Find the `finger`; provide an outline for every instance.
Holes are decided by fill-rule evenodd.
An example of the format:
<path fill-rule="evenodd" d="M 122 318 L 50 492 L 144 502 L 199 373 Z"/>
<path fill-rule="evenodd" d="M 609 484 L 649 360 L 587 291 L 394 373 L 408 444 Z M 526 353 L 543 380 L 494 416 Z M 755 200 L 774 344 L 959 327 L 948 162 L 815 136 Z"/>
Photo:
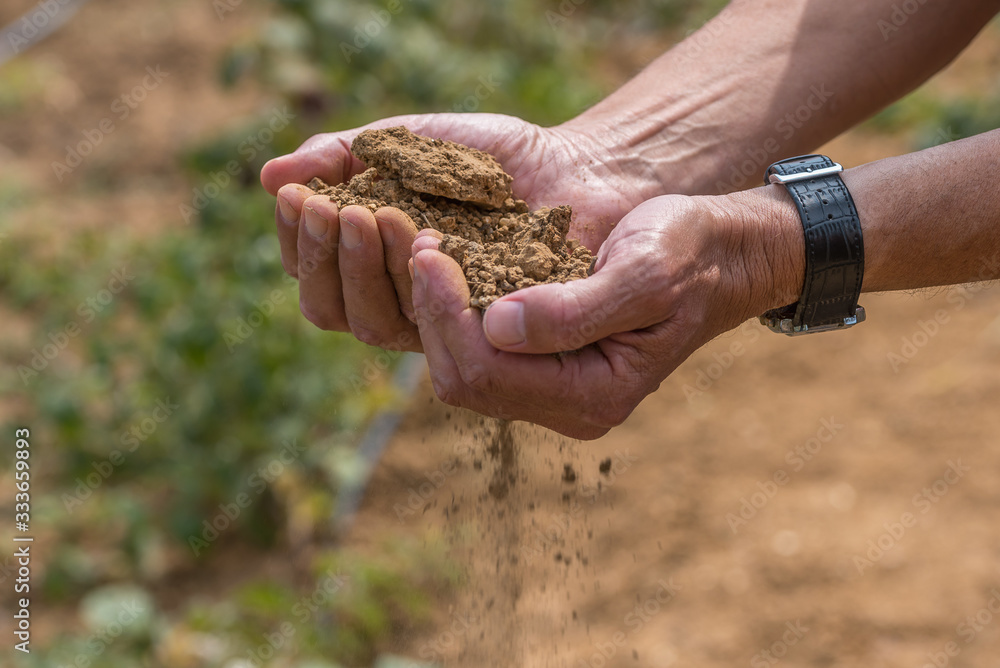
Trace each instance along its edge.
<path fill-rule="evenodd" d="M 355 337 L 366 343 L 386 348 L 411 350 L 419 348 L 418 329 L 401 313 L 399 300 L 392 278 L 387 270 L 381 235 L 374 216 L 368 208 L 352 205 L 341 209 L 339 226 L 340 238 L 338 254 L 344 304 L 348 324 Z"/>
<path fill-rule="evenodd" d="M 425 314 L 440 336 L 455 362 L 464 383 L 492 397 L 503 398 L 536 404 L 545 411 L 556 413 L 568 410 L 586 413 L 591 404 L 603 401 L 603 391 L 613 391 L 614 375 L 612 365 L 600 350 L 589 348 L 574 355 L 558 358 L 552 355 L 532 355 L 509 353 L 495 349 L 485 337 L 480 313 L 469 306 L 469 292 L 466 280 L 458 264 L 438 251 L 424 249 L 417 252 L 414 258 L 417 281 L 425 290 L 427 304 Z M 415 243 L 415 247 L 427 238 L 421 236 Z"/>
<path fill-rule="evenodd" d="M 547 427 L 572 438 L 593 439 L 604 435 L 611 427 L 592 424 L 564 411 L 552 411 L 535 404 L 485 393 L 472 387 L 465 382 L 461 372 L 436 323 L 440 310 L 448 308 L 437 297 L 430 295 L 423 281 L 418 278 L 413 289 L 414 305 L 421 338 L 435 392 L 442 401 L 451 405 L 460 406 L 496 418 L 512 420 L 525 420 Z M 456 295 L 458 302 L 469 302 L 467 287 L 463 296 L 460 289 Z M 487 344 L 485 354 L 497 354 Z M 475 327 L 481 331 L 479 324 Z"/>
<path fill-rule="evenodd" d="M 349 331 L 345 313 L 337 250 L 340 236 L 339 229 L 339 212 L 337 204 L 325 196 L 312 196 L 304 202 L 297 241 L 300 310 L 307 319 L 321 329 L 335 331 Z"/>
<path fill-rule="evenodd" d="M 342 183 L 365 169 L 365 164 L 349 153 L 353 140 L 362 130 L 404 126 L 417 134 L 449 139 L 493 154 L 505 168 L 518 161 L 522 150 L 519 142 L 505 142 L 500 139 L 510 133 L 511 118 L 494 114 L 442 114 L 405 115 L 386 118 L 355 129 L 316 135 L 305 142 L 293 153 L 273 159 L 264 165 L 261 171 L 261 183 L 272 196 L 284 185 L 290 183 L 305 183 L 317 176 L 331 184 Z"/>
<path fill-rule="evenodd" d="M 383 119 L 361 127 L 338 132 L 318 134 L 308 139 L 293 153 L 269 160 L 261 169 L 261 183 L 269 193 L 274 194 L 285 184 L 294 183 L 305 184 L 315 176 L 333 185 L 343 183 L 366 168 L 364 163 L 352 155 L 350 150 L 353 141 L 364 129 L 383 128 L 404 125 L 419 134 L 434 116 L 409 115 Z"/>
<path fill-rule="evenodd" d="M 317 135 L 308 140 L 294 152 L 268 161 L 261 170 L 261 182 L 265 189 L 273 195 L 284 185 L 293 183 L 302 184 L 308 183 L 313 177 L 318 177 L 331 184 L 340 184 L 364 169 L 364 164 L 350 153 L 351 142 L 361 129 L 355 130 Z"/>
<path fill-rule="evenodd" d="M 283 268 L 292 277 L 298 277 L 298 257 L 297 246 L 299 222 L 303 205 L 306 199 L 315 194 L 310 188 L 296 184 L 290 184 L 283 187 L 278 191 L 275 218 Z"/>
<path fill-rule="evenodd" d="M 394 207 L 383 207 L 376 211 L 374 215 L 382 242 L 386 268 L 393 284 L 402 314 L 412 321 L 414 317 L 412 298 L 412 279 L 410 275 L 408 265 L 411 259 L 411 247 L 418 228 L 408 215 Z"/>
<path fill-rule="evenodd" d="M 490 343 L 498 349 L 522 353 L 552 353 L 576 350 L 614 334 L 647 328 L 663 318 L 646 306 L 647 295 L 634 273 L 630 275 L 622 262 L 607 263 L 591 277 L 562 284 L 550 284 L 531 287 L 508 295 L 491 304 L 484 315 L 484 332 Z"/>

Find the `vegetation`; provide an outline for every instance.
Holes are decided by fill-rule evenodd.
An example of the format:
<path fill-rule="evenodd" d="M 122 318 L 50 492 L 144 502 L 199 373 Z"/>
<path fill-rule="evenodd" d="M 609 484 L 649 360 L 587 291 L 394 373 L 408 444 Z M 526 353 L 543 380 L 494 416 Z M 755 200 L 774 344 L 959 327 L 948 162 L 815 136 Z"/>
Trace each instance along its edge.
<path fill-rule="evenodd" d="M 698 24 L 725 2 L 666 0 L 648 3 L 595 0 L 469 2 L 418 0 L 358 3 L 341 0 L 280 0 L 252 39 L 233 46 L 220 66 L 220 83 L 230 85 L 252 76 L 293 106 L 295 118 L 243 172 L 221 185 L 217 177 L 238 153 L 239 139 L 263 126 L 259 123 L 178 155 L 205 199 L 190 214 L 190 224 L 143 242 L 82 232 L 60 246 L 26 229 L 13 232 L 0 243 L 0 293 L 4 310 L 19 314 L 3 342 L 2 393 L 13 398 L 17 425 L 34 424 L 35 455 L 45 465 L 35 489 L 49 492 L 33 500 L 33 517 L 52 549 L 41 586 L 48 600 L 78 607 L 81 624 L 67 624 L 57 643 L 27 656 L 26 666 L 283 666 L 299 668 L 392 665 L 385 651 L 393 634 L 429 619 L 434 598 L 459 580 L 434 539 L 417 546 L 393 540 L 375 561 L 330 547 L 337 489 L 352 472 L 357 435 L 374 412 L 396 400 L 386 374 L 372 383 L 355 383 L 372 348 L 316 330 L 298 314 L 296 285 L 281 270 L 271 214 L 274 202 L 257 186 L 256 173 L 267 158 L 292 149 L 313 132 L 353 126 L 382 116 L 413 111 L 492 111 L 520 115 L 540 123 L 560 122 L 607 93 L 611 83 L 593 74 L 626 50 L 621 39 L 682 33 Z M 241 550 L 296 558 L 303 577 L 294 583 L 262 577 L 224 597 L 189 596 L 178 602 L 170 596 L 186 575 L 217 558 L 239 567 Z M 948 107 L 920 113 L 960 135 L 997 120 L 987 107 Z M 913 98 L 871 122 L 894 124 L 927 101 Z M 19 207 L 16 189 L 0 189 L 0 207 Z M 0 109 L 16 103 L 15 94 L 2 92 Z"/>

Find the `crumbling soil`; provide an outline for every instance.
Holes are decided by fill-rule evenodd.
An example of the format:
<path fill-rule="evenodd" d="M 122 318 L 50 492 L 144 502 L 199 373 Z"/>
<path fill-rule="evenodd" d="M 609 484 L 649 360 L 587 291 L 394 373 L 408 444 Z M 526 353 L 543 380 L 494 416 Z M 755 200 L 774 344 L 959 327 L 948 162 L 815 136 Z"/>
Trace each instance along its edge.
<path fill-rule="evenodd" d="M 587 277 L 595 260 L 588 249 L 567 238 L 572 213 L 569 205 L 530 211 L 525 201 L 515 198 L 510 188 L 511 178 L 490 154 L 453 142 L 419 136 L 400 126 L 383 130 L 365 130 L 352 143 L 352 152 L 369 168 L 346 183 L 332 187 L 316 177 L 307 185 L 319 194 L 328 195 L 341 206 L 358 205 L 374 210 L 389 205 L 406 212 L 419 228 L 433 228 L 445 235 L 439 249 L 456 260 L 462 267 L 469 285 L 472 306 L 483 309 L 503 295 L 542 283 L 561 283 Z"/>

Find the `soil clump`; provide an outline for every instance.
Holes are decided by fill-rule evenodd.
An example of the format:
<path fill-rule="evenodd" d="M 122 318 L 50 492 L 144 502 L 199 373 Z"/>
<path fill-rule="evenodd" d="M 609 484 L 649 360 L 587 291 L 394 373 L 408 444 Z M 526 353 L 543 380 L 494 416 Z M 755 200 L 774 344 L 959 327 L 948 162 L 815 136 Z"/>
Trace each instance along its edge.
<path fill-rule="evenodd" d="M 341 206 L 360 205 L 374 211 L 386 205 L 402 209 L 419 228 L 433 228 L 445 235 L 439 249 L 460 263 L 470 287 L 470 305 L 483 310 L 503 295 L 542 283 L 563 283 L 588 276 L 595 260 L 589 250 L 574 240 L 566 240 L 572 213 L 570 205 L 531 211 L 524 201 L 516 198 L 509 187 L 512 179 L 490 154 L 454 142 L 415 135 L 402 126 L 381 130 L 365 130 L 354 139 L 351 152 L 369 167 L 345 183 L 332 187 L 316 177 L 307 185 L 317 193 L 329 196 Z"/>

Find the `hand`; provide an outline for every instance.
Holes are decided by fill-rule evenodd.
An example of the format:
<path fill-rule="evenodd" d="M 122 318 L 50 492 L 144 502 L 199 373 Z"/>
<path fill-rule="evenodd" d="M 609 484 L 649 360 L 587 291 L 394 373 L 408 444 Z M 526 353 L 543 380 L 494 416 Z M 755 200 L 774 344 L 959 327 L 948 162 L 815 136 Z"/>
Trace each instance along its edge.
<path fill-rule="evenodd" d="M 490 306 L 484 316 L 469 306 L 469 290 L 458 264 L 437 250 L 436 232 L 423 230 L 414 241 L 414 307 L 435 390 L 441 400 L 499 418 L 528 420 L 575 438 L 594 439 L 620 423 L 691 353 L 717 335 L 770 308 L 795 301 L 802 283 L 804 253 L 797 214 L 788 197 L 769 188 L 720 198 L 667 196 L 647 201 L 626 216 L 601 246 L 594 275 L 571 283 L 536 286 L 505 296 Z M 551 353 L 577 351 L 557 356 Z"/>
<path fill-rule="evenodd" d="M 639 171 L 625 163 L 632 159 L 600 143 L 607 132 L 590 132 L 580 124 L 545 129 L 510 116 L 487 114 L 436 114 L 393 117 L 354 130 L 313 136 L 295 152 L 266 163 L 260 178 L 267 191 L 279 197 L 275 215 L 284 270 L 300 280 L 300 307 L 306 318 L 324 330 L 349 331 L 368 344 L 419 351 L 422 347 L 413 321 L 412 284 L 407 265 L 417 227 L 398 209 L 384 208 L 373 214 L 360 206 L 345 207 L 342 212 L 328 197 L 316 196 L 302 184 L 317 176 L 330 183 L 341 183 L 364 169 L 364 165 L 350 154 L 351 141 L 364 129 L 404 125 L 416 133 L 455 141 L 492 153 L 513 177 L 513 192 L 534 208 L 546 205 L 573 204 L 575 217 L 569 235 L 590 248 L 598 248 L 622 216 L 661 187 L 648 177 L 627 175 Z"/>

